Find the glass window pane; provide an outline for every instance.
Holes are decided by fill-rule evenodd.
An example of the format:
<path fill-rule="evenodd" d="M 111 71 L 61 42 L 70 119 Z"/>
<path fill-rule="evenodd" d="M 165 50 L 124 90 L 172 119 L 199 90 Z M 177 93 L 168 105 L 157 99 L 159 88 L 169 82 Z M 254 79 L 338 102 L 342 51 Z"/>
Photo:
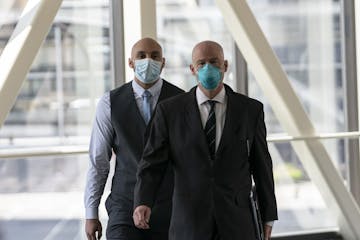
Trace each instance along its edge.
<path fill-rule="evenodd" d="M 341 1 L 327 0 L 316 1 L 306 0 L 247 0 L 267 39 L 282 65 L 294 90 L 302 103 L 304 108 L 318 132 L 337 132 L 346 131 L 345 116 L 345 101 L 343 71 L 345 70 L 342 57 L 341 47 L 344 43 L 341 32 L 342 26 L 340 21 L 342 12 L 341 7 Z M 274 226 L 274 233 L 284 233 L 292 231 L 301 231 L 337 227 L 336 219 L 326 207 L 326 203 L 304 170 L 290 143 L 269 144 L 274 162 L 274 171 L 276 182 L 276 188 L 278 199 L 280 220 Z M 249 95 L 262 101 L 265 105 L 265 119 L 269 133 L 285 133 L 272 109 L 253 76 L 250 72 L 249 89 Z M 346 178 L 347 174 L 346 167 L 346 158 L 344 140 L 323 140 L 324 145 L 341 175 Z"/>
<path fill-rule="evenodd" d="M 275 222 L 273 232 L 274 236 L 279 233 L 283 234 L 287 232 L 296 232 L 313 230 L 325 228 L 336 228 L 337 224 L 336 219 L 329 210 L 326 205 L 326 201 L 322 197 L 317 188 L 312 182 L 302 164 L 299 160 L 290 143 L 269 143 L 269 148 L 273 161 L 273 166 L 279 217 L 279 221 Z"/>
<path fill-rule="evenodd" d="M 291 84 L 318 132 L 331 132 L 346 131 L 345 116 L 345 98 L 343 74 L 344 70 L 341 48 L 343 44 L 341 18 L 341 1 L 327 0 L 316 1 L 300 0 L 269 0 L 265 1 L 247 0 L 269 42 L 287 74 Z M 251 76 L 249 84 L 249 92 L 251 96 L 262 99 L 266 102 L 255 80 Z M 266 115 L 269 120 L 268 125 L 271 132 L 284 132 L 276 122 L 271 111 Z"/>
<path fill-rule="evenodd" d="M 196 79 L 191 74 L 189 67 L 191 63 L 191 53 L 194 46 L 200 41 L 209 40 L 217 41 L 223 46 L 225 58 L 229 61 L 229 68 L 226 74 L 224 81 L 232 87 L 236 87 L 234 76 L 234 67 L 233 63 L 234 47 L 234 42 L 230 34 L 226 28 L 221 14 L 214 1 L 197 1 L 175 0 L 157 0 L 157 24 L 158 38 L 163 47 L 164 53 L 166 60 L 166 65 L 163 72 L 163 77 L 169 81 L 187 90 L 196 85 Z"/>
<path fill-rule="evenodd" d="M 28 147 L 41 147 L 86 145 L 88 142 L 97 101 L 102 94 L 112 87 L 110 63 L 109 12 L 109 1 L 64 0 L 52 26 L 40 50 L 35 59 L 13 107 L 0 131 L 0 149 L 20 149 Z M 67 156 L 32 157 L 5 159 L 0 159 L 0 239 L 7 240 L 30 239 L 85 239 L 83 219 L 84 215 L 83 192 L 88 163 L 88 155 L 71 155 Z M 1 53 L 11 35 L 23 8 L 28 1 L 0 1 L 0 51 Z M 101 216 L 105 216 L 103 204 L 100 210 Z"/>
<path fill-rule="evenodd" d="M 64 1 L 61 9 L 57 15 L 53 25 L 33 64 L 17 99 L 0 132 L 1 137 L 14 139 L 20 137 L 29 138 L 29 143 L 34 143 L 31 137 L 59 137 L 57 138 L 88 136 L 90 131 L 90 126 L 93 118 L 96 101 L 103 92 L 111 88 L 110 69 L 109 18 L 107 7 L 108 1 L 103 0 L 95 4 L 87 4 L 83 1 Z"/>
<path fill-rule="evenodd" d="M 21 14 L 21 13 L 24 8 L 24 0 L 7 0 L 5 1 L 0 1 L 0 56 L 2 53 L 3 49 L 10 38 L 11 34 L 12 33 L 16 23 Z"/>

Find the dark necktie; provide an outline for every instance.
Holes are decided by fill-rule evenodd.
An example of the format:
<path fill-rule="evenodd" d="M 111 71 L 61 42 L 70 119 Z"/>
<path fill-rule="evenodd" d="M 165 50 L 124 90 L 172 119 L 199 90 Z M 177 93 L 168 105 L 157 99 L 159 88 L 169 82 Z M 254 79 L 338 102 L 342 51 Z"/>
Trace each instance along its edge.
<path fill-rule="evenodd" d="M 215 105 L 216 101 L 210 100 L 208 100 L 209 103 L 211 107 L 210 110 L 206 124 L 204 129 L 206 136 L 212 160 L 214 160 L 216 145 L 216 122 L 215 109 Z"/>
<path fill-rule="evenodd" d="M 151 117 L 151 106 L 150 99 L 152 95 L 151 94 L 148 90 L 145 90 L 143 94 L 142 93 L 143 103 L 143 109 L 144 119 L 146 124 L 148 123 Z"/>

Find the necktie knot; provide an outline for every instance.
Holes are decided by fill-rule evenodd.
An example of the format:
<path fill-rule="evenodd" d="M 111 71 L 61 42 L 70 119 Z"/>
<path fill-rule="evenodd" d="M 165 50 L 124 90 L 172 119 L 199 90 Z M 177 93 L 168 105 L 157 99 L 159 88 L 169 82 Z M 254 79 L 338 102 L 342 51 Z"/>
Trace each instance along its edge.
<path fill-rule="evenodd" d="M 215 106 L 216 102 L 215 100 L 210 100 L 206 101 L 208 102 L 211 108 L 210 107 L 210 111 L 214 111 L 213 110 Z"/>
<path fill-rule="evenodd" d="M 142 95 L 143 98 L 148 98 L 152 96 L 150 92 L 151 91 L 145 90 Z"/>

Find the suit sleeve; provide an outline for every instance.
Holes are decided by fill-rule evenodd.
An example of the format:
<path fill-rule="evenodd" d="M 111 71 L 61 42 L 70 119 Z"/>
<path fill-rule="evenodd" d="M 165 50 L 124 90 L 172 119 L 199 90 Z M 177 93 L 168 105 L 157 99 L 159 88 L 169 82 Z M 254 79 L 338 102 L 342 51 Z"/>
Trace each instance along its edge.
<path fill-rule="evenodd" d="M 145 145 L 142 158 L 138 166 L 137 177 L 137 182 L 134 191 L 134 206 L 135 208 L 140 205 L 152 206 L 156 198 L 157 191 L 160 186 L 169 164 L 169 151 L 168 128 L 165 120 L 164 111 L 161 104 L 159 104 L 156 109 L 154 116 L 151 122 L 146 135 Z"/>
<path fill-rule="evenodd" d="M 275 195 L 274 190 L 274 185 L 272 165 L 272 160 L 270 155 L 268 149 L 266 138 L 266 129 L 264 121 L 264 114 L 262 104 L 257 118 L 253 140 L 251 148 L 250 156 L 250 160 L 252 171 L 253 176 L 256 186 L 259 202 L 261 214 L 264 222 L 272 221 L 278 219 L 277 212 L 277 207 Z"/>

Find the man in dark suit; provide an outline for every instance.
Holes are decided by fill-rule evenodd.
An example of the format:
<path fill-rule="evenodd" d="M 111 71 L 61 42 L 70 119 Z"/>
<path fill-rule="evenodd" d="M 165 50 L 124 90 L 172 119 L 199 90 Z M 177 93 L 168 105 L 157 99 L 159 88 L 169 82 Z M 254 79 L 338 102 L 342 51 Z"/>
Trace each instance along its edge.
<path fill-rule="evenodd" d="M 89 151 L 90 155 L 90 164 L 85 192 L 86 221 L 85 230 L 89 240 L 101 239 L 102 227 L 98 217 L 98 208 L 100 201 L 109 172 L 109 163 L 113 151 L 116 156 L 116 162 L 114 176 L 112 180 L 111 192 L 105 203 L 109 218 L 106 235 L 108 240 L 167 240 L 171 213 L 171 201 L 173 186 L 173 177 L 170 167 L 162 181 L 157 200 L 154 206 L 154 214 L 150 224 L 154 227 L 150 230 L 142 230 L 135 227 L 132 219 L 134 187 L 136 182 L 136 175 L 137 165 L 140 160 L 144 145 L 144 135 L 147 124 L 151 117 L 151 114 L 157 103 L 167 98 L 183 92 L 182 90 L 160 78 L 160 74 L 165 63 L 162 53 L 162 48 L 156 41 L 150 38 L 145 38 L 140 40 L 133 46 L 129 66 L 134 69 L 134 80 L 105 94 L 98 103 Z"/>
<path fill-rule="evenodd" d="M 158 187 L 170 162 L 175 173 L 175 183 L 173 199 L 173 209 L 169 233 L 169 240 L 252 240 L 256 239 L 249 198 L 252 185 L 251 174 L 256 184 L 261 213 L 264 221 L 265 239 L 270 239 L 272 224 L 277 218 L 277 209 L 273 181 L 272 162 L 267 146 L 264 120 L 263 105 L 255 100 L 234 92 L 222 82 L 224 74 L 227 70 L 228 64 L 224 57 L 222 48 L 217 42 L 205 41 L 198 44 L 193 48 L 191 70 L 198 80 L 198 85 L 188 92 L 169 99 L 159 104 L 150 127 L 142 159 L 139 165 L 137 183 L 135 189 L 134 205 L 135 209 L 133 216 L 135 225 L 143 229 L 152 228 L 151 221 L 154 201 L 158 193 Z"/>

